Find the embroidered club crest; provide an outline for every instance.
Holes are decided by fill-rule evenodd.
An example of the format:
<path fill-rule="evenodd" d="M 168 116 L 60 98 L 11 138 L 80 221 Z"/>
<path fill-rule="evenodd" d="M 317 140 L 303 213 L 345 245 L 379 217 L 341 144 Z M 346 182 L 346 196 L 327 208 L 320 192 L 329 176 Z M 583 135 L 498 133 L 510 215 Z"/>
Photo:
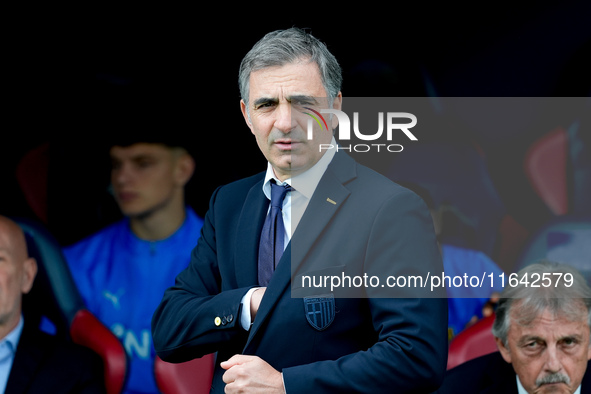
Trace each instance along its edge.
<path fill-rule="evenodd" d="M 321 331 L 325 329 L 333 322 L 335 315 L 335 303 L 333 294 L 326 295 L 323 295 L 303 298 L 306 318 L 310 325 L 317 330 Z"/>

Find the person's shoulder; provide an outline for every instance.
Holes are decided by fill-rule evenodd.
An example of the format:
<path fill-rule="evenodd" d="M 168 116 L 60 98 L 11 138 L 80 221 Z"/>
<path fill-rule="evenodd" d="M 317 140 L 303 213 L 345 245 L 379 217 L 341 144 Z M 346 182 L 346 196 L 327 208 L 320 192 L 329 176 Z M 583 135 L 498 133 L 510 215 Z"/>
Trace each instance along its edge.
<path fill-rule="evenodd" d="M 84 267 L 91 266 L 98 261 L 102 261 L 107 254 L 110 253 L 112 245 L 123 243 L 127 239 L 125 235 L 129 232 L 127 219 L 124 218 L 111 224 L 88 236 L 70 245 L 63 247 L 62 250 L 64 256 L 71 269 L 75 267 L 82 269 Z"/>
<path fill-rule="evenodd" d="M 124 218 L 110 224 L 95 232 L 70 245 L 63 247 L 64 251 L 70 251 L 80 249 L 86 250 L 90 247 L 95 244 L 102 244 L 106 239 L 119 237 L 120 233 L 126 228 L 128 222 L 126 218 Z"/>
<path fill-rule="evenodd" d="M 38 352 L 42 354 L 42 360 L 40 368 L 46 374 L 58 374 L 62 376 L 68 376 L 75 380 L 78 378 L 82 379 L 86 379 L 93 375 L 97 379 L 102 377 L 103 367 L 103 363 L 101 357 L 89 348 L 77 344 L 63 338 L 46 333 L 40 330 L 24 329 L 17 351 L 27 348 L 34 348 Z"/>
<path fill-rule="evenodd" d="M 253 175 L 233 181 L 222 186 L 222 188 L 239 188 L 252 186 L 258 182 L 262 181 L 264 179 L 265 173 L 264 171 Z"/>
<path fill-rule="evenodd" d="M 251 188 L 264 180 L 265 172 L 260 172 L 260 173 L 231 182 L 218 187 L 214 193 L 219 196 L 224 197 L 228 196 L 233 197 L 244 194 L 248 193 Z"/>
<path fill-rule="evenodd" d="M 411 196 L 416 194 L 410 190 L 395 182 L 391 179 L 367 165 L 362 164 L 354 158 L 344 152 L 337 152 L 327 169 L 334 174 L 336 178 L 352 188 L 356 186 L 360 189 L 372 193 L 378 192 L 381 195 L 390 195 L 401 194 Z"/>
<path fill-rule="evenodd" d="M 98 354 L 86 347 L 58 337 L 41 331 L 39 331 L 39 335 L 52 351 L 51 353 L 53 358 L 66 358 L 73 361 L 73 364 L 81 363 L 83 368 L 86 366 L 96 367 L 102 365 L 102 360 Z"/>
<path fill-rule="evenodd" d="M 512 366 L 504 360 L 499 352 L 494 352 L 489 354 L 481 356 L 465 362 L 447 371 L 444 378 L 443 384 L 437 392 L 441 394 L 462 392 L 479 393 L 484 391 L 489 387 L 501 384 L 508 379 L 511 384 L 515 375 Z"/>
<path fill-rule="evenodd" d="M 331 177 L 342 185 L 347 190 L 349 194 L 347 199 L 348 203 L 363 211 L 363 215 L 378 215 L 385 217 L 391 214 L 397 215 L 405 212 L 418 211 L 429 212 L 426 203 L 414 192 L 364 164 L 344 152 L 336 152 L 327 170 L 325 177 Z M 386 215 L 380 214 L 390 212 Z"/>
<path fill-rule="evenodd" d="M 358 177 L 357 178 L 365 195 L 372 195 L 376 198 L 387 200 L 395 199 L 399 203 L 407 204 L 410 206 L 417 206 L 426 210 L 428 209 L 426 204 L 418 194 L 406 187 L 397 183 L 393 180 L 373 169 L 361 164 L 356 163 Z"/>

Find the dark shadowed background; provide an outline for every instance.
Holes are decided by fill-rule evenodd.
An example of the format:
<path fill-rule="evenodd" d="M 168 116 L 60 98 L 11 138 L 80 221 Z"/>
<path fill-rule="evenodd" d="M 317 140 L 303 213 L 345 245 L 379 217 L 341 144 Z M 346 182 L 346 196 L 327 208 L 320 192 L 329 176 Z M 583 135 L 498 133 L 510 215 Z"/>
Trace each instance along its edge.
<path fill-rule="evenodd" d="M 506 97 L 590 96 L 589 67 L 591 30 L 589 2 L 581 1 L 554 3 L 504 1 L 470 6 L 420 2 L 379 5 L 357 2 L 319 9 L 315 4 L 287 4 L 281 9 L 262 4 L 239 3 L 235 6 L 89 4 L 73 8 L 23 6 L 8 17 L 13 21 L 3 62 L 9 66 L 4 72 L 5 98 L 2 138 L 0 214 L 37 217 L 25 199 L 16 176 L 18 162 L 30 150 L 48 143 L 49 166 L 35 173 L 40 178 L 47 172 L 47 225 L 63 244 L 72 243 L 118 217 L 118 212 L 107 192 L 109 164 L 104 158 L 104 146 L 112 135 L 132 129 L 177 133 L 186 139 L 197 161 L 197 170 L 188 190 L 189 202 L 203 216 L 212 191 L 219 185 L 262 170 L 266 164 L 240 114 L 237 70 L 242 57 L 265 32 L 295 26 L 306 28 L 327 44 L 340 62 L 344 71 L 343 96 L 366 97 L 377 96 Z M 464 130 L 485 154 L 487 170 L 506 210 L 526 229 L 533 230 L 553 214 L 532 190 L 522 171 L 523 154 L 534 140 L 557 127 L 569 127 L 570 118 L 560 124 L 491 130 L 484 127 Z M 457 137 L 452 134 L 438 137 L 448 143 Z"/>

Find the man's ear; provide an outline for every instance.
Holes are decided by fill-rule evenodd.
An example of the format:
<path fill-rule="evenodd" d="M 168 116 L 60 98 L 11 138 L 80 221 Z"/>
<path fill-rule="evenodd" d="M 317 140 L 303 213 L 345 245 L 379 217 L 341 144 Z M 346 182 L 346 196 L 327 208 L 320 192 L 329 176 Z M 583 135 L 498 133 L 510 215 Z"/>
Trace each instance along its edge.
<path fill-rule="evenodd" d="M 503 358 L 507 363 L 511 363 L 511 355 L 509 349 L 506 347 L 501 339 L 495 336 L 495 340 L 498 348 Z"/>
<path fill-rule="evenodd" d="M 246 123 L 252 133 L 253 131 L 252 124 L 250 119 L 248 109 L 246 103 L 241 98 L 240 103 L 240 108 Z"/>
<path fill-rule="evenodd" d="M 35 258 L 27 258 L 23 263 L 23 273 L 21 287 L 21 292 L 26 295 L 31 289 L 35 278 L 37 273 L 38 267 Z"/>
<path fill-rule="evenodd" d="M 190 180 L 195 170 L 195 161 L 189 153 L 185 152 L 177 159 L 176 177 L 177 181 L 183 186 Z"/>

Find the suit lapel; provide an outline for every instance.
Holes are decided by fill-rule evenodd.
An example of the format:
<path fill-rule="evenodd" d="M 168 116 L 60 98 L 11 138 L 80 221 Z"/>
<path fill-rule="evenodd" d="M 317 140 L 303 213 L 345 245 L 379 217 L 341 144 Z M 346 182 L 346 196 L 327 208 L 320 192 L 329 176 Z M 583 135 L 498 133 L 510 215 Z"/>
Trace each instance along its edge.
<path fill-rule="evenodd" d="M 336 153 L 331 163 L 325 172 L 318 185 L 292 238 L 290 258 L 292 264 L 285 264 L 289 275 L 303 264 L 308 253 L 313 245 L 320 239 L 328 224 L 350 195 L 350 190 L 344 185 L 356 176 L 355 162 L 346 153 Z M 289 276 L 287 282 L 283 285 L 289 285 Z"/>
<path fill-rule="evenodd" d="M 235 265 L 236 279 L 239 287 L 245 287 L 256 285 L 258 281 L 257 277 L 258 247 L 259 241 L 269 202 L 262 190 L 262 181 L 255 184 L 250 190 L 247 196 L 241 212 L 236 235 L 236 246 L 234 260 Z"/>
<path fill-rule="evenodd" d="M 251 329 L 245 351 L 254 337 L 290 284 L 292 267 L 297 268 L 304 262 L 305 257 L 312 246 L 321 236 L 327 225 L 340 208 L 351 192 L 343 184 L 356 176 L 355 163 L 348 155 L 336 153 L 331 163 L 322 177 L 290 242 L 287 247 L 267 288 L 259 308 L 257 316 Z"/>

